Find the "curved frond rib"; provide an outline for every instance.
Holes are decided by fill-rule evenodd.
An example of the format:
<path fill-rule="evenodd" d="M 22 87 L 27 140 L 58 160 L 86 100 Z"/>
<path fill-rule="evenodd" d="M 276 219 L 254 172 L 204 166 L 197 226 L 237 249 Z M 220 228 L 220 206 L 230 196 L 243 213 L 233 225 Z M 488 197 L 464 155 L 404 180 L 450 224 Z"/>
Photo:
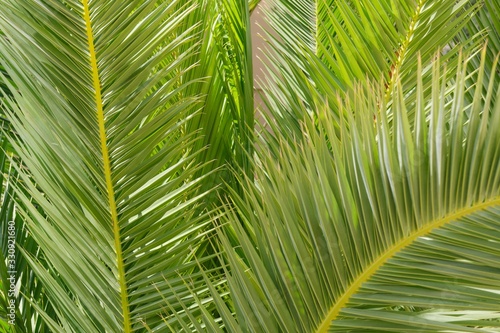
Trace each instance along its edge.
<path fill-rule="evenodd" d="M 390 93 L 394 87 L 395 77 L 397 77 L 399 73 L 400 67 L 402 66 L 405 56 L 405 54 L 412 39 L 415 31 L 415 27 L 421 14 L 422 9 L 424 4 L 422 0 L 420 0 L 417 5 L 414 15 L 412 16 L 406 36 L 396 53 L 397 58 L 391 69 L 389 82 L 385 85 L 387 86 L 386 93 L 386 104 L 390 97 Z"/>
<path fill-rule="evenodd" d="M 396 243 L 379 256 L 377 260 L 367 267 L 347 289 L 332 307 L 316 331 L 317 332 L 326 333 L 332 322 L 337 318 L 341 311 L 349 301 L 351 297 L 359 291 L 363 284 L 369 280 L 381 267 L 396 254 L 414 242 L 419 238 L 428 235 L 434 230 L 456 220 L 475 212 L 483 210 L 493 206 L 500 205 L 500 197 L 495 198 L 467 207 L 435 220 L 419 229 L 416 230 L 405 238 Z"/>
<path fill-rule="evenodd" d="M 125 278 L 125 272 L 122 253 L 120 231 L 115 196 L 114 189 L 111 177 L 111 165 L 109 157 L 109 153 L 107 143 L 107 138 L 101 90 L 101 86 L 94 43 L 88 0 L 82 0 L 84 9 L 84 18 L 86 25 L 86 30 L 89 46 L 90 60 L 92 68 L 93 81 L 95 93 L 95 98 L 97 113 L 97 117 L 99 128 L 99 133 L 101 144 L 101 150 L 103 161 L 103 168 L 107 190 L 110 210 L 111 219 L 113 224 L 114 244 L 115 245 L 118 273 L 118 277 L 120 288 L 122 307 L 124 331 L 127 333 L 131 331 L 130 318 L 127 289 Z"/>

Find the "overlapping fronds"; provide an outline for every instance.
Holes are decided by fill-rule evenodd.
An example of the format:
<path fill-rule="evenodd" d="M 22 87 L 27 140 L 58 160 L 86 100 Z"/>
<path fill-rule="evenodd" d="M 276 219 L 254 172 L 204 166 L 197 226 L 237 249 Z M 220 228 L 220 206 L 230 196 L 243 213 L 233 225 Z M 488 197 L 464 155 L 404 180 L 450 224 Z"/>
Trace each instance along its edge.
<path fill-rule="evenodd" d="M 322 100 L 327 99 L 332 109 L 337 104 L 336 93 L 349 91 L 356 83 L 367 79 L 384 82 L 387 92 L 386 100 L 390 102 L 390 92 L 396 76 L 401 80 L 404 93 L 415 91 L 416 74 L 415 65 L 419 56 L 424 64 L 429 64 L 438 52 L 442 53 L 443 61 L 449 61 L 448 68 L 453 69 L 457 64 L 459 50 L 466 50 L 471 54 L 477 53 L 485 38 L 485 30 L 476 30 L 468 35 L 463 34 L 456 38 L 459 33 L 470 21 L 483 4 L 466 1 L 434 1 L 430 0 L 408 1 L 381 1 L 273 0 L 273 10 L 268 15 L 272 31 L 269 32 L 271 68 L 274 78 L 269 79 L 267 99 L 268 107 L 280 122 L 288 122 L 291 131 L 300 132 L 297 122 L 302 116 L 300 111 L 303 104 L 310 114 L 321 107 Z M 426 67 L 423 72 L 424 94 L 430 93 L 431 77 L 431 67 Z M 407 105 L 408 112 L 414 112 L 412 105 Z"/>
<path fill-rule="evenodd" d="M 194 160 L 200 149 L 195 149 L 196 131 L 188 132 L 186 122 L 199 108 L 200 95 L 187 93 L 194 78 L 186 80 L 187 73 L 196 65 L 196 48 L 200 22 L 191 16 L 196 9 L 196 2 L 133 1 L 119 2 L 85 1 L 37 2 L 3 1 L 0 12 L 0 29 L 5 33 L 0 42 L 1 61 L 16 86 L 9 108 L 5 110 L 17 134 L 12 141 L 26 168 L 19 171 L 25 185 L 17 193 L 24 207 L 22 216 L 50 266 L 49 270 L 25 249 L 21 249 L 39 279 L 54 310 L 49 314 L 42 303 L 37 308 L 53 332 L 129 332 L 148 329 L 161 329 L 165 324 L 160 316 L 161 305 L 171 289 L 184 296 L 190 293 L 181 277 L 188 274 L 195 280 L 197 267 L 191 258 L 202 238 L 207 221 L 196 207 L 202 203 L 203 193 L 195 192 L 204 179 L 197 173 L 202 165 Z M 39 204 L 44 215 L 32 204 L 33 200 Z"/>
<path fill-rule="evenodd" d="M 265 98 L 271 132 L 262 134 L 253 153 L 253 89 L 249 15 L 259 0 L 119 1 L 96 0 L 32 1 L 3 0 L 0 7 L 0 74 L 2 107 L 10 126 L 5 132 L 22 162 L 0 160 L 0 166 L 11 163 L 20 181 L 2 181 L 4 209 L 0 210 L 1 221 L 16 220 L 19 262 L 17 325 L 8 328 L 22 332 L 192 332 L 494 332 L 500 329 L 500 233 L 500 94 L 498 68 L 498 6 L 495 2 L 411 0 L 378 1 L 273 0 L 267 14 L 274 32 L 269 35 L 271 67 Z M 0 266 L 0 319 L 6 321 L 6 266 Z M 221 197 L 230 203 L 221 208 Z"/>
<path fill-rule="evenodd" d="M 200 78 L 206 78 L 203 82 L 190 86 L 190 94 L 202 94 L 202 107 L 201 112 L 193 117 L 188 124 L 188 131 L 196 131 L 200 133 L 199 147 L 206 147 L 205 151 L 198 156 L 199 161 L 215 161 L 199 172 L 204 174 L 218 167 L 224 167 L 212 177 L 213 183 L 205 182 L 208 188 L 221 185 L 222 181 L 234 185 L 235 181 L 231 174 L 227 172 L 226 166 L 248 171 L 249 165 L 248 157 L 252 149 L 253 107 L 252 64 L 249 23 L 249 8 L 244 1 L 210 0 L 204 0 L 198 10 L 200 15 L 204 20 L 204 27 L 203 36 L 199 59 L 200 65 L 187 77 Z"/>
<path fill-rule="evenodd" d="M 26 299 L 36 299 L 39 307 L 54 317 L 55 313 L 44 292 L 42 283 L 33 273 L 25 258 L 19 254 L 18 248 L 21 247 L 31 255 L 38 258 L 48 270 L 49 265 L 39 250 L 39 247 L 29 232 L 26 225 L 21 217 L 17 212 L 19 203 L 16 199 L 15 189 L 19 180 L 16 169 L 12 165 L 11 160 L 15 155 L 6 137 L 2 135 L 0 141 L 0 164 L 2 187 L 0 214 L 0 317 L 1 332 L 49 332 L 47 326 L 35 307 L 32 303 L 26 301 Z M 22 291 L 22 296 L 20 286 L 23 286 Z"/>
<path fill-rule="evenodd" d="M 467 102 L 464 92 L 468 85 L 467 62 L 454 69 L 454 84 L 450 88 L 448 78 L 442 76 L 443 67 L 437 60 L 433 65 L 432 93 L 426 98 L 423 92 L 422 67 L 417 70 L 417 90 L 411 102 L 417 105 L 415 116 L 408 116 L 402 84 L 396 79 L 392 108 L 393 119 L 390 124 L 380 104 L 385 98 L 384 87 L 361 86 L 354 91 L 354 97 L 339 103 L 348 120 L 340 124 L 340 136 L 335 128 L 332 109 L 317 110 L 318 118 L 305 118 L 301 136 L 295 144 L 282 140 L 262 151 L 256 169 L 256 181 L 248 179 L 246 196 L 236 200 L 237 210 L 229 213 L 230 220 L 242 219 L 244 224 L 230 223 L 228 233 L 220 231 L 222 246 L 228 250 L 225 259 L 231 269 L 226 272 L 237 324 L 226 313 L 225 322 L 237 331 L 264 332 L 488 332 L 500 328 L 500 308 L 498 302 L 500 274 L 499 220 L 500 214 L 500 104 L 491 104 L 492 96 L 500 94 L 499 87 L 495 80 L 484 82 L 488 88 L 485 96 L 478 90 L 472 103 Z M 485 75 L 483 65 L 472 79 L 481 87 Z M 239 246 L 230 251 L 228 237 L 235 231 Z M 382 115 L 374 121 L 373 115 L 377 111 Z"/>

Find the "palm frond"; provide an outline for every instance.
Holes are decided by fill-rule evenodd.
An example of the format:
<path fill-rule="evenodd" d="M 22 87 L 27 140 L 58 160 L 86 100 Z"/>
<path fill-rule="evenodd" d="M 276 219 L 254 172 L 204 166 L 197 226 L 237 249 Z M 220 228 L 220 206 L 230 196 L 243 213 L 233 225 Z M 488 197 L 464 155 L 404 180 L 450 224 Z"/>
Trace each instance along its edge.
<path fill-rule="evenodd" d="M 488 44 L 487 52 L 488 56 L 484 59 L 485 63 L 484 65 L 487 70 L 485 74 L 486 75 L 494 74 L 492 78 L 487 77 L 488 80 L 500 80 L 500 71 L 497 67 L 497 72 L 491 72 L 491 70 L 495 65 L 494 61 L 495 57 L 500 51 L 500 4 L 495 1 L 485 1 L 483 5 L 476 15 L 474 15 L 462 31 L 455 39 L 454 43 L 460 43 L 460 40 L 464 40 L 470 36 L 482 34 L 486 36 L 486 40 Z M 479 53 L 469 61 L 469 71 L 472 72 L 479 67 L 481 60 Z M 469 99 L 472 99 L 474 95 L 474 91 L 468 91 L 467 95 Z M 486 91 L 487 86 L 483 87 L 483 91 Z M 476 5 L 472 1 L 471 6 Z"/>
<path fill-rule="evenodd" d="M 248 5 L 250 15 L 253 11 L 259 4 L 261 0 L 249 0 Z"/>
<path fill-rule="evenodd" d="M 20 253 L 19 248 L 23 248 L 42 263 L 45 267 L 49 267 L 39 250 L 39 246 L 30 234 L 21 216 L 17 213 L 19 204 L 16 199 L 15 189 L 19 180 L 16 169 L 12 164 L 18 163 L 16 154 L 3 132 L 0 138 L 0 168 L 2 172 L 0 176 L 1 183 L 0 230 L 0 287 L 0 318 L 5 332 L 29 332 L 34 331 L 42 333 L 48 332 L 47 327 L 39 314 L 29 300 L 36 299 L 45 312 L 53 313 L 53 309 L 44 294 L 42 286 L 25 259 Z M 22 290 L 23 296 L 19 286 L 23 286 Z"/>
<path fill-rule="evenodd" d="M 270 57 L 275 78 L 269 79 L 267 99 L 268 108 L 280 122 L 290 122 L 289 128 L 299 128 L 296 119 L 302 117 L 294 111 L 304 105 L 310 114 L 319 108 L 315 103 L 327 98 L 331 107 L 337 104 L 335 91 L 340 93 L 348 91 L 359 81 L 384 81 L 386 88 L 386 103 L 391 103 L 390 92 L 396 76 L 401 80 L 405 94 L 416 90 L 416 64 L 419 56 L 424 64 L 429 64 L 438 52 L 442 54 L 442 62 L 448 62 L 450 70 L 458 66 L 458 51 L 463 50 L 470 54 L 478 53 L 485 38 L 483 31 L 467 36 L 459 33 L 482 6 L 479 2 L 471 4 L 467 1 L 372 1 L 311 1 L 275 0 L 273 10 L 268 14 L 271 27 L 270 36 Z M 430 79 L 431 67 L 426 67 L 423 72 L 424 93 L 429 93 L 432 80 Z M 415 112 L 411 105 L 407 105 L 408 112 Z"/>
<path fill-rule="evenodd" d="M 94 1 L 28 2 L 4 1 L 0 10 L 0 29 L 7 37 L 0 41 L 1 62 L 17 87 L 13 92 L 12 110 L 5 110 L 17 134 L 13 144 L 29 171 L 18 169 L 26 188 L 19 186 L 18 197 L 25 208 L 20 212 L 43 255 L 51 264 L 50 271 L 26 249 L 22 251 L 40 281 L 56 313 L 50 313 L 35 301 L 35 305 L 53 332 L 126 332 L 164 329 L 160 305 L 165 297 L 175 298 L 169 290 L 177 288 L 177 294 L 189 292 L 180 276 L 192 276 L 196 280 L 197 265 L 192 258 L 206 231 L 207 221 L 202 212 L 204 193 L 197 191 L 205 179 L 197 173 L 203 166 L 195 160 L 201 151 L 196 145 L 196 132 L 187 132 L 189 120 L 199 107 L 200 95 L 189 93 L 189 86 L 196 80 L 186 74 L 193 69 L 200 18 L 191 16 L 196 10 L 196 2 L 132 1 L 122 2 Z M 32 199 L 39 203 L 44 215 L 33 206 Z"/>
<path fill-rule="evenodd" d="M 386 95 L 384 86 L 361 86 L 345 102 L 339 102 L 348 118 L 340 124 L 340 136 L 334 125 L 333 111 L 326 106 L 317 112 L 317 120 L 305 117 L 301 135 L 294 144 L 284 139 L 260 151 L 255 180 L 247 179 L 247 194 L 236 201 L 237 211 L 228 211 L 229 229 L 237 234 L 240 246 L 226 251 L 225 260 L 230 267 L 227 276 L 236 318 L 240 327 L 252 332 L 449 332 L 483 332 L 500 327 L 500 308 L 497 301 L 500 290 L 500 260 L 498 224 L 500 220 L 500 137 L 496 129 L 500 124 L 500 105 L 492 102 L 491 96 L 500 94 L 496 80 L 490 80 L 485 97 L 477 90 L 473 103 L 468 103 L 463 93 L 468 86 L 467 61 L 456 68 L 453 87 L 441 73 L 445 68 L 437 61 L 433 64 L 432 97 L 424 96 L 422 67 L 417 72 L 417 92 L 411 95 L 417 107 L 415 115 L 409 115 L 401 81 L 396 77 L 392 108 L 393 119 L 390 124 L 385 110 L 375 122 L 372 115 Z M 486 76 L 482 66 L 473 79 L 481 87 Z M 229 249 L 228 231 L 220 233 L 222 246 Z"/>
<path fill-rule="evenodd" d="M 195 131 L 200 133 L 201 139 L 198 144 L 200 148 L 207 147 L 198 157 L 198 162 L 215 161 L 199 172 L 203 174 L 216 168 L 223 167 L 211 177 L 212 182 L 206 181 L 207 189 L 221 184 L 221 179 L 235 187 L 236 182 L 227 171 L 226 166 L 243 170 L 248 173 L 250 165 L 247 157 L 251 155 L 253 136 L 253 109 L 252 64 L 249 23 L 249 9 L 245 2 L 236 2 L 224 0 L 210 1 L 205 0 L 199 8 L 200 12 L 205 18 L 202 44 L 200 48 L 199 66 L 189 74 L 194 78 L 206 78 L 206 80 L 190 87 L 190 94 L 202 94 L 202 110 L 188 122 L 188 131 Z"/>

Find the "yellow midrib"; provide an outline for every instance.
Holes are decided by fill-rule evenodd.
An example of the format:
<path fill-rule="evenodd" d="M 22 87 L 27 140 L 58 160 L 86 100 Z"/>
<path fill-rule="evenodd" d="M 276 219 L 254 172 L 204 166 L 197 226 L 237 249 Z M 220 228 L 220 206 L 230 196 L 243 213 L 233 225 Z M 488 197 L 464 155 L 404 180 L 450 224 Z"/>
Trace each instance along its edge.
<path fill-rule="evenodd" d="M 391 93 L 397 76 L 399 76 L 399 70 L 402 65 L 406 51 L 415 31 L 415 26 L 421 14 L 422 9 L 424 4 L 424 0 L 419 0 L 415 12 L 411 20 L 408 31 L 404 40 L 397 52 L 398 57 L 394 66 L 391 70 L 391 77 L 388 85 L 386 91 L 386 96 L 385 100 L 386 104 L 389 102 Z"/>
<path fill-rule="evenodd" d="M 118 277 L 120 288 L 123 318 L 124 333 L 131 333 L 130 314 L 127 289 L 125 279 L 125 273 L 123 261 L 120 234 L 114 189 L 111 177 L 111 167 L 107 143 L 107 139 L 100 82 L 93 36 L 88 0 L 82 0 L 84 11 L 84 19 L 86 23 L 86 29 L 89 47 L 90 59 L 93 78 L 93 84 L 95 91 L 95 99 L 97 111 L 97 117 L 99 125 L 99 130 L 101 146 L 101 151 L 103 159 L 103 168 L 108 195 L 111 218 L 113 226 L 114 240 L 117 259 Z"/>
<path fill-rule="evenodd" d="M 324 319 L 316 331 L 318 333 L 325 333 L 331 325 L 331 322 L 334 321 L 353 295 L 359 291 L 363 283 L 369 280 L 374 273 L 384 264 L 396 254 L 404 248 L 411 244 L 419 238 L 427 235 L 435 229 L 443 226 L 446 224 L 478 211 L 500 204 L 500 196 L 486 201 L 463 209 L 432 222 L 417 230 L 388 249 L 375 261 L 368 267 L 362 273 L 349 287 L 336 302 L 328 312 Z"/>

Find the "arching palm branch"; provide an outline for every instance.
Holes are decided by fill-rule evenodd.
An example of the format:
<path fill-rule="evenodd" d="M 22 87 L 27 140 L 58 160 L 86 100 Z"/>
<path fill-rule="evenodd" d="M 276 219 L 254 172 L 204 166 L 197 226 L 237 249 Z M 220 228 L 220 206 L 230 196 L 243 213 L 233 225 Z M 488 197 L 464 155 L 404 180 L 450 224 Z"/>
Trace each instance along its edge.
<path fill-rule="evenodd" d="M 3 1 L 0 10 L 0 61 L 10 79 L 1 78 L 12 94 L 3 106 L 13 128 L 8 137 L 25 165 L 16 167 L 22 181 L 16 183 L 17 218 L 31 234 L 19 243 L 19 254 L 30 264 L 21 271 L 37 279 L 21 279 L 19 305 L 31 302 L 18 312 L 19 325 L 7 327 L 14 332 L 179 332 L 183 331 L 244 332 L 496 332 L 500 326 L 498 301 L 500 275 L 499 194 L 500 124 L 496 3 L 457 1 L 334 1 L 275 0 L 268 16 L 276 37 L 269 36 L 272 69 L 265 95 L 272 132 L 261 135 L 253 156 L 253 99 L 248 14 L 257 2 L 217 0 L 169 1 Z"/>
<path fill-rule="evenodd" d="M 493 95 L 499 96 L 500 90 L 494 79 L 484 83 L 488 88 L 483 97 L 478 88 L 471 104 L 465 98 L 467 62 L 455 69 L 454 83 L 450 87 L 440 73 L 443 68 L 438 62 L 433 64 L 432 98 L 424 98 L 422 68 L 417 71 L 417 89 L 414 100 L 405 100 L 400 82 L 395 85 L 391 109 L 394 119 L 390 125 L 380 102 L 385 96 L 383 87 L 357 87 L 354 97 L 339 103 L 346 120 L 340 124 L 340 132 L 335 127 L 334 111 L 326 105 L 317 111 L 317 120 L 306 118 L 302 128 L 302 135 L 293 142 L 280 139 L 261 153 L 256 169 L 257 182 L 247 179 L 248 192 L 235 200 L 237 210 L 228 212 L 229 230 L 220 232 L 222 248 L 232 248 L 228 238 L 234 231 L 240 245 L 226 252 L 224 259 L 229 266 L 227 279 L 238 324 L 231 326 L 239 332 L 496 332 L 500 326 L 500 308 L 498 304 L 500 269 L 499 225 L 500 221 L 500 136 L 496 129 L 500 124 L 500 104 L 491 102 Z M 476 85 L 483 86 L 484 67 L 480 67 L 474 78 Z M 415 116 L 409 116 L 405 105 L 410 102 L 417 104 Z M 374 122 L 371 116 L 378 109 L 382 117 Z M 243 224 L 229 223 L 242 218 Z"/>

